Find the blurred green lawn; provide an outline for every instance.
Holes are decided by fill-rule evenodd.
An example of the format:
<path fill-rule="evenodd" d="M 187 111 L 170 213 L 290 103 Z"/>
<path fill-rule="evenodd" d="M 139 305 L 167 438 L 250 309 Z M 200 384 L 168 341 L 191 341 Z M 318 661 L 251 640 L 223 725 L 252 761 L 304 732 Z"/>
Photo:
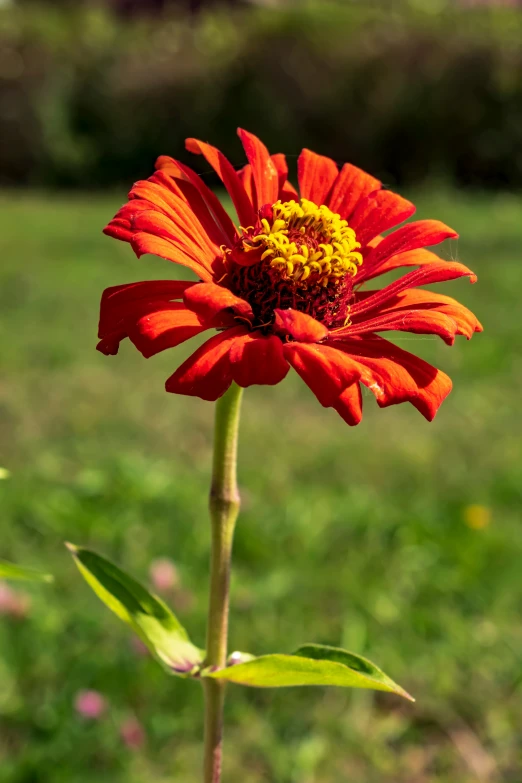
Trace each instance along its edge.
<path fill-rule="evenodd" d="M 520 291 L 522 286 L 522 199 L 514 196 L 473 196 L 437 190 L 414 193 L 421 217 L 438 217 L 459 229 L 462 239 L 443 250 L 446 258 L 457 257 L 480 274 L 477 286 L 461 281 L 440 287 L 476 310 L 486 329 L 468 345 L 462 337 L 452 349 L 432 338 L 401 337 L 401 345 L 434 361 L 454 378 L 454 390 L 431 425 L 408 405 L 380 411 L 367 394 L 363 424 L 351 430 L 331 411 L 323 410 L 294 375 L 277 388 L 251 389 L 245 395 L 240 450 L 243 509 L 236 537 L 230 648 L 255 652 L 290 651 L 305 640 L 344 646 L 369 657 L 418 698 L 414 706 L 384 694 L 313 689 L 262 692 L 230 687 L 227 708 L 226 783 L 471 783 L 477 781 L 520 782 L 522 606 L 520 497 L 522 484 Z M 110 615 L 83 583 L 62 546 L 65 539 L 95 547 L 145 581 L 153 558 L 171 556 L 180 568 L 182 587 L 171 600 L 198 644 L 204 640 L 209 538 L 206 509 L 210 465 L 213 406 L 200 400 L 166 395 L 163 382 L 188 351 L 180 349 L 146 361 L 128 344 L 117 357 L 106 358 L 94 351 L 99 295 L 107 285 L 174 274 L 168 262 L 149 257 L 137 260 L 127 245 L 102 237 L 101 230 L 125 195 L 45 196 L 4 193 L 0 198 L 1 307 L 0 464 L 13 473 L 1 486 L 1 557 L 54 571 L 56 585 L 27 587 L 33 606 L 25 622 L 0 618 L 0 783 L 196 783 L 200 778 L 202 700 L 198 685 L 167 678 L 152 660 L 137 655 L 126 628 Z M 80 721 L 73 709 L 74 694 L 81 688 L 99 689 L 111 705 L 100 723 Z M 119 737 L 118 723 L 132 713 L 143 723 L 148 738 L 142 751 L 126 750 Z M 474 503 L 491 510 L 490 523 L 478 530 L 466 523 L 466 508 Z"/>

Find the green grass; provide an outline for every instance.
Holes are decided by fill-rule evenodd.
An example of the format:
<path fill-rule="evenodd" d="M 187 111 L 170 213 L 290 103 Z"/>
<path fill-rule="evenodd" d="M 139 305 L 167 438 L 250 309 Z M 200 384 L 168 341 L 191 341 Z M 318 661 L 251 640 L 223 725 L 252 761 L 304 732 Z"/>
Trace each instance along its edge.
<path fill-rule="evenodd" d="M 367 394 L 363 424 L 351 430 L 332 411 L 323 410 L 295 375 L 278 387 L 249 389 L 245 396 L 240 445 L 240 479 L 244 504 L 236 538 L 230 647 L 259 653 L 291 650 L 306 641 L 340 645 L 371 658 L 418 699 L 415 706 L 383 694 L 312 689 L 262 692 L 229 687 L 227 710 L 225 783 L 474 783 L 481 780 L 520 783 L 521 674 L 522 532 L 520 517 L 522 459 L 520 297 L 522 282 L 522 200 L 514 196 L 477 196 L 425 191 L 415 194 L 421 217 L 438 217 L 459 229 L 462 239 L 445 250 L 446 257 L 457 257 L 480 274 L 477 286 L 460 281 L 438 288 L 456 296 L 478 313 L 486 329 L 469 344 L 462 337 L 452 349 L 435 340 L 411 336 L 399 344 L 434 361 L 454 378 L 454 390 L 431 425 L 407 404 L 381 411 Z M 203 401 L 164 394 L 163 383 L 187 351 L 183 348 L 146 361 L 128 344 L 117 357 L 103 357 L 94 350 L 99 294 L 107 285 L 173 274 L 167 262 L 152 258 L 136 259 L 128 246 L 103 237 L 99 230 L 120 204 L 123 196 L 49 196 L 5 194 L 0 198 L 2 372 L 0 382 L 1 465 L 12 473 L 0 486 L 2 536 L 0 557 L 54 572 L 55 585 L 23 587 L 33 600 L 27 621 L 0 619 L 0 783 L 197 783 L 201 764 L 202 699 L 196 683 L 168 679 L 153 661 L 135 654 L 128 631 L 90 594 L 62 545 L 65 539 L 95 548 L 144 581 L 153 557 L 172 556 L 180 570 L 183 588 L 170 598 L 197 644 L 204 640 L 209 538 L 206 505 L 210 466 L 213 405 Z M 112 706 L 100 724 L 85 724 L 73 712 L 74 695 L 80 688 L 100 689 Z M 119 721 L 131 712 L 144 724 L 148 738 L 141 752 L 125 750 L 118 736 Z M 467 526 L 465 510 L 472 503 L 491 509 L 491 522 L 481 530 Z"/>

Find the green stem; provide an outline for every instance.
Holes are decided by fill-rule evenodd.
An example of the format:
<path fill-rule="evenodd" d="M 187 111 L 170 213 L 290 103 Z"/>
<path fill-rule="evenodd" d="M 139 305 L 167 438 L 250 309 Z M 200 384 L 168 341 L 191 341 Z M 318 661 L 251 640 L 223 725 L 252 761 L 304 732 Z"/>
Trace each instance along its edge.
<path fill-rule="evenodd" d="M 206 666 L 221 668 L 226 665 L 228 628 L 230 573 L 234 529 L 240 506 L 240 500 L 237 484 L 237 440 L 242 389 L 235 384 L 216 402 L 213 471 L 209 504 L 212 533 L 212 544 Z M 205 738 L 204 783 L 220 783 L 221 776 L 224 693 L 225 683 L 204 677 L 205 703 Z"/>

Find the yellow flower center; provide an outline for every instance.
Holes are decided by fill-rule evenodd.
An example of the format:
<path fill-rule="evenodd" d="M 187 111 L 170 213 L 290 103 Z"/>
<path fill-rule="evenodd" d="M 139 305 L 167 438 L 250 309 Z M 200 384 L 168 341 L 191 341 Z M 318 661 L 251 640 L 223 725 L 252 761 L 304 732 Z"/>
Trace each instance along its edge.
<path fill-rule="evenodd" d="M 223 247 L 228 288 L 250 303 L 253 312 L 252 328 L 266 329 L 274 322 L 275 310 L 291 308 L 309 314 L 330 328 L 346 324 L 353 295 L 354 277 L 363 260 L 355 233 L 345 220 L 325 206 L 319 206 L 304 198 L 297 201 L 277 202 L 271 206 L 266 205 L 259 210 L 257 225 L 240 229 L 240 235 L 232 248 Z"/>
<path fill-rule="evenodd" d="M 360 247 L 354 231 L 345 220 L 325 206 L 319 206 L 304 198 L 297 202 L 293 200 L 285 202 L 278 201 L 272 206 L 273 216 L 271 222 L 264 216 L 260 221 L 263 231 L 252 235 L 252 229 L 242 229 L 243 235 L 242 241 L 244 252 L 262 251 L 260 261 L 267 260 L 270 266 L 279 272 L 282 279 L 291 280 L 306 288 L 336 284 L 348 275 L 354 276 L 362 262 L 362 255 L 357 251 Z"/>

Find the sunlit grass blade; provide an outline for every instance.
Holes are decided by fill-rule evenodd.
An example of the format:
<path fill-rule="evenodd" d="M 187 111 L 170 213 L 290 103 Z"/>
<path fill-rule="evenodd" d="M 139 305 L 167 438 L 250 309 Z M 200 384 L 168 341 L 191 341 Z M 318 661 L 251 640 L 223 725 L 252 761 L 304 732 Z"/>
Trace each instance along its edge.
<path fill-rule="evenodd" d="M 50 583 L 54 580 L 53 576 L 35 569 L 24 567 L 2 560 L 0 560 L 0 579 L 4 579 L 25 581 L 42 582 Z"/>
<path fill-rule="evenodd" d="M 413 701 L 412 697 L 371 662 L 363 657 L 338 648 L 319 645 L 304 645 L 291 655 L 283 654 L 275 654 L 262 656 L 251 661 L 231 666 L 215 672 L 203 672 L 204 676 L 208 676 L 247 686 L 264 688 L 273 687 L 314 686 L 329 686 L 370 689 L 391 692 Z"/>
<path fill-rule="evenodd" d="M 181 676 L 187 676 L 200 665 L 203 659 L 203 652 L 193 645 L 183 627 L 165 603 L 111 562 L 92 551 L 67 544 L 80 572 L 96 594 L 108 608 L 131 627 L 148 647 L 152 653 L 169 672 Z"/>

